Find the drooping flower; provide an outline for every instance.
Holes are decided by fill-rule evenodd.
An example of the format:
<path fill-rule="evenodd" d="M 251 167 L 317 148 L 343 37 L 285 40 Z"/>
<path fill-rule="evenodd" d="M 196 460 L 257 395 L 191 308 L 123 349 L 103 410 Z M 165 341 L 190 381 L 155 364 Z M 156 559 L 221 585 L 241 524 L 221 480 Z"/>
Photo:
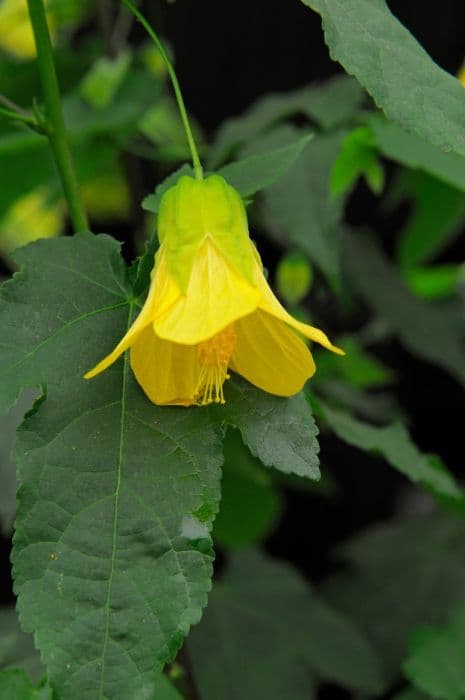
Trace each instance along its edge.
<path fill-rule="evenodd" d="M 124 351 L 130 348 L 130 363 L 138 382 L 151 401 L 160 405 L 204 405 L 213 402 L 224 402 L 223 385 L 232 370 L 266 392 L 281 396 L 290 396 L 298 392 L 315 371 L 312 355 L 306 344 L 296 331 L 339 355 L 344 352 L 332 344 L 321 330 L 295 320 L 279 303 L 266 281 L 259 255 L 249 236 L 246 212 L 239 194 L 219 175 L 212 175 L 201 181 L 183 175 L 164 195 L 160 203 L 158 230 L 160 245 L 156 258 L 149 294 L 138 317 L 116 348 L 85 376 L 88 380 L 108 368 Z"/>

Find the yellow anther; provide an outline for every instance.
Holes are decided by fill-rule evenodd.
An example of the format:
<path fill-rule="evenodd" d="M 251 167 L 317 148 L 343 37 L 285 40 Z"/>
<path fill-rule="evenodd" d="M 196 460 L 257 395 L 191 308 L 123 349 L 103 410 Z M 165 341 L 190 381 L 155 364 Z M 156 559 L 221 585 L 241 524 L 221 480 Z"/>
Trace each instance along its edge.
<path fill-rule="evenodd" d="M 197 403 L 200 405 L 206 405 L 212 403 L 224 403 L 223 385 L 225 381 L 229 376 L 227 372 L 229 363 L 236 341 L 236 334 L 232 323 L 212 338 L 199 344 L 197 350 L 199 359 L 201 363 L 201 371 L 198 384 L 197 397 Z"/>

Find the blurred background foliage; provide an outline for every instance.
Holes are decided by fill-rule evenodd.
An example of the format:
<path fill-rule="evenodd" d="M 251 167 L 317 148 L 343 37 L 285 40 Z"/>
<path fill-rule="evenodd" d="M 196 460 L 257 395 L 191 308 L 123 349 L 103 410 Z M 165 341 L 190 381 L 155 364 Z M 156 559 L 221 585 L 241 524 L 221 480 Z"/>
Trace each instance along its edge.
<path fill-rule="evenodd" d="M 277 293 L 293 314 L 324 328 L 348 353 L 344 360 L 315 348 L 318 372 L 306 391 L 319 421 L 323 479 L 318 484 L 265 469 L 248 451 L 236 430 L 227 433 L 221 510 L 213 529 L 218 555 L 216 582 L 202 623 L 192 631 L 187 650 L 168 671 L 167 698 L 302 700 L 312 697 L 393 697 L 414 700 L 429 696 L 453 700 L 465 697 L 465 522 L 461 438 L 464 410 L 465 275 L 463 237 L 465 226 L 465 157 L 439 149 L 386 120 L 357 82 L 330 62 L 317 18 L 299 3 L 239 3 L 227 11 L 216 2 L 142 2 L 145 11 L 166 36 L 194 116 L 196 136 L 206 167 L 213 171 L 231 160 L 262 154 L 313 136 L 281 178 L 247 204 L 252 230 Z M 127 260 L 142 252 L 155 227 L 155 215 L 140 205 L 162 180 L 188 160 L 188 149 L 161 57 L 118 3 L 75 0 L 49 0 L 47 6 L 69 137 L 93 230 L 109 232 L 123 242 Z M 42 135 L 1 117 L 0 122 L 0 249 L 3 279 L 14 273 L 11 251 L 35 239 L 70 233 L 65 204 L 47 143 Z M 15 472 L 10 455 L 15 429 L 33 399 L 24 395 L 10 415 L 1 419 L 0 470 L 1 565 L 0 659 L 3 669 L 21 665 L 37 682 L 42 672 L 30 640 L 20 630 L 14 613 L 8 558 L 14 511 Z M 3 0 L 0 5 L 0 93 L 26 112 L 38 108 L 41 97 L 25 0 Z M 389 4 L 444 68 L 458 75 L 465 50 L 465 11 L 460 0 L 443 2 L 440 13 L 417 0 Z M 20 674 L 13 681 L 36 697 L 50 697 Z"/>

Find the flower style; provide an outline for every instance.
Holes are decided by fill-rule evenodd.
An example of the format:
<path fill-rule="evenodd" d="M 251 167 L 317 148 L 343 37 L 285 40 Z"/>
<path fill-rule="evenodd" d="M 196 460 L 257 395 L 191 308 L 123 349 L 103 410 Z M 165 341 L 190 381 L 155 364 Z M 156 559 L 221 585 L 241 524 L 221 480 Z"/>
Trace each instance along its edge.
<path fill-rule="evenodd" d="M 310 350 L 297 332 L 338 354 L 345 354 L 332 344 L 321 330 L 295 320 L 279 303 L 266 281 L 259 255 L 249 236 L 246 213 L 240 195 L 217 174 L 202 180 L 184 176 L 164 194 L 160 203 L 158 230 L 160 245 L 156 258 L 149 294 L 140 314 L 116 348 L 85 376 L 88 380 L 108 368 L 124 351 L 130 348 L 130 363 L 138 382 L 150 400 L 159 405 L 205 405 L 213 402 L 224 403 L 223 386 L 231 370 L 241 375 L 254 385 L 271 394 L 288 397 L 298 392 L 316 369 Z"/>

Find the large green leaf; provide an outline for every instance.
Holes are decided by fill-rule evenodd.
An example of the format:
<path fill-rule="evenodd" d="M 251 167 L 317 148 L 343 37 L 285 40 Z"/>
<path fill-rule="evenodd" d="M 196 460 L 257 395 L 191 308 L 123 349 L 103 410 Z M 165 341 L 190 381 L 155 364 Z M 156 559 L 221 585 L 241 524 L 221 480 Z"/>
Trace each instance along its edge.
<path fill-rule="evenodd" d="M 32 636 L 24 633 L 20 628 L 16 610 L 12 607 L 0 608 L 0 669 L 16 669 L 14 674 L 3 676 L 6 689 L 11 692 L 11 683 L 18 683 L 30 692 L 31 683 L 26 674 L 30 675 L 33 681 L 38 682 L 40 678 L 44 676 L 45 670 L 40 661 L 39 655 L 34 647 Z M 181 700 L 181 697 L 170 683 L 167 677 L 162 674 L 156 678 L 155 687 L 155 694 L 148 700 Z M 33 700 L 45 700 L 49 698 L 49 690 L 44 688 L 41 694 L 34 689 Z M 20 700 L 22 699 L 9 693 L 3 700 Z M 23 669 L 18 672 L 18 668 Z"/>
<path fill-rule="evenodd" d="M 415 482 L 419 482 L 435 495 L 443 498 L 450 499 L 465 512 L 465 494 L 459 486 L 452 475 L 433 461 L 430 456 L 421 453 L 413 442 L 406 428 L 399 422 L 381 427 L 368 424 L 353 417 L 346 413 L 330 407 L 326 404 L 320 404 L 323 414 L 331 429 L 343 440 L 349 444 L 361 449 L 381 454 L 393 467 Z"/>
<path fill-rule="evenodd" d="M 384 111 L 388 118 L 447 151 L 454 150 L 461 155 L 465 155 L 465 132 L 464 128 L 465 92 L 458 80 L 437 66 L 406 28 L 391 14 L 384 0 L 302 0 L 304 4 L 321 14 L 326 39 L 332 58 L 340 62 L 349 74 L 354 75 Z"/>
<path fill-rule="evenodd" d="M 307 700 L 311 695 L 315 677 L 340 684 L 351 689 L 374 691 L 378 688 L 378 661 L 370 646 L 351 623 L 343 616 L 338 614 L 321 600 L 313 589 L 289 565 L 272 560 L 257 552 L 249 551 L 234 557 L 221 581 L 215 585 L 208 608 L 200 625 L 194 629 L 188 643 L 194 672 L 203 700 L 256 700 L 257 698 Z"/>
<path fill-rule="evenodd" d="M 417 625 L 441 624 L 456 605 L 462 603 L 465 584 L 465 551 L 464 546 L 465 526 L 458 518 L 439 513 L 414 517 L 391 524 L 376 526 L 351 540 L 339 548 L 338 554 L 347 566 L 326 585 L 326 593 L 335 606 L 354 619 L 375 645 L 382 661 L 386 689 L 400 674 L 400 665 L 406 653 L 409 635 Z"/>
<path fill-rule="evenodd" d="M 317 439 L 318 431 L 312 416 L 311 408 L 302 392 L 288 399 L 273 396 L 257 390 L 243 379 L 236 377 L 226 385 L 226 405 L 220 409 L 219 416 L 223 421 L 240 430 L 244 442 L 254 456 L 258 457 L 264 465 L 273 467 L 287 474 L 294 474 L 314 479 L 320 479 L 318 454 L 319 448 Z"/>
<path fill-rule="evenodd" d="M 410 654 L 403 666 L 405 672 L 411 681 L 423 691 L 435 698 L 441 698 L 445 700 L 459 700 L 465 696 L 465 607 L 462 606 L 453 616 L 448 627 L 443 630 L 435 628 L 421 628 L 415 631 L 410 642 Z"/>
<path fill-rule="evenodd" d="M 218 506 L 221 448 L 207 411 L 161 408 L 151 405 L 136 383 L 124 359 L 98 378 L 86 383 L 81 375 L 116 344 L 136 311 L 117 244 L 108 237 L 87 235 L 34 244 L 16 254 L 23 271 L 3 287 L 1 312 L 2 406 L 7 409 L 24 386 L 41 385 L 45 398 L 21 427 L 16 447 L 20 484 L 13 562 L 22 626 L 32 631 L 60 700 L 151 697 L 157 672 L 165 662 L 172 659 L 191 625 L 199 620 L 210 585 L 212 554 L 209 530 Z"/>
<path fill-rule="evenodd" d="M 345 253 L 344 258 L 354 284 L 365 300 L 381 317 L 385 319 L 407 349 L 419 357 L 446 370 L 460 382 L 465 385 L 464 339 L 465 334 L 465 323 L 457 329 L 455 320 L 446 310 L 418 299 L 409 291 L 395 270 L 383 255 L 372 238 L 359 236 L 352 232 L 346 237 L 344 249 Z"/>

